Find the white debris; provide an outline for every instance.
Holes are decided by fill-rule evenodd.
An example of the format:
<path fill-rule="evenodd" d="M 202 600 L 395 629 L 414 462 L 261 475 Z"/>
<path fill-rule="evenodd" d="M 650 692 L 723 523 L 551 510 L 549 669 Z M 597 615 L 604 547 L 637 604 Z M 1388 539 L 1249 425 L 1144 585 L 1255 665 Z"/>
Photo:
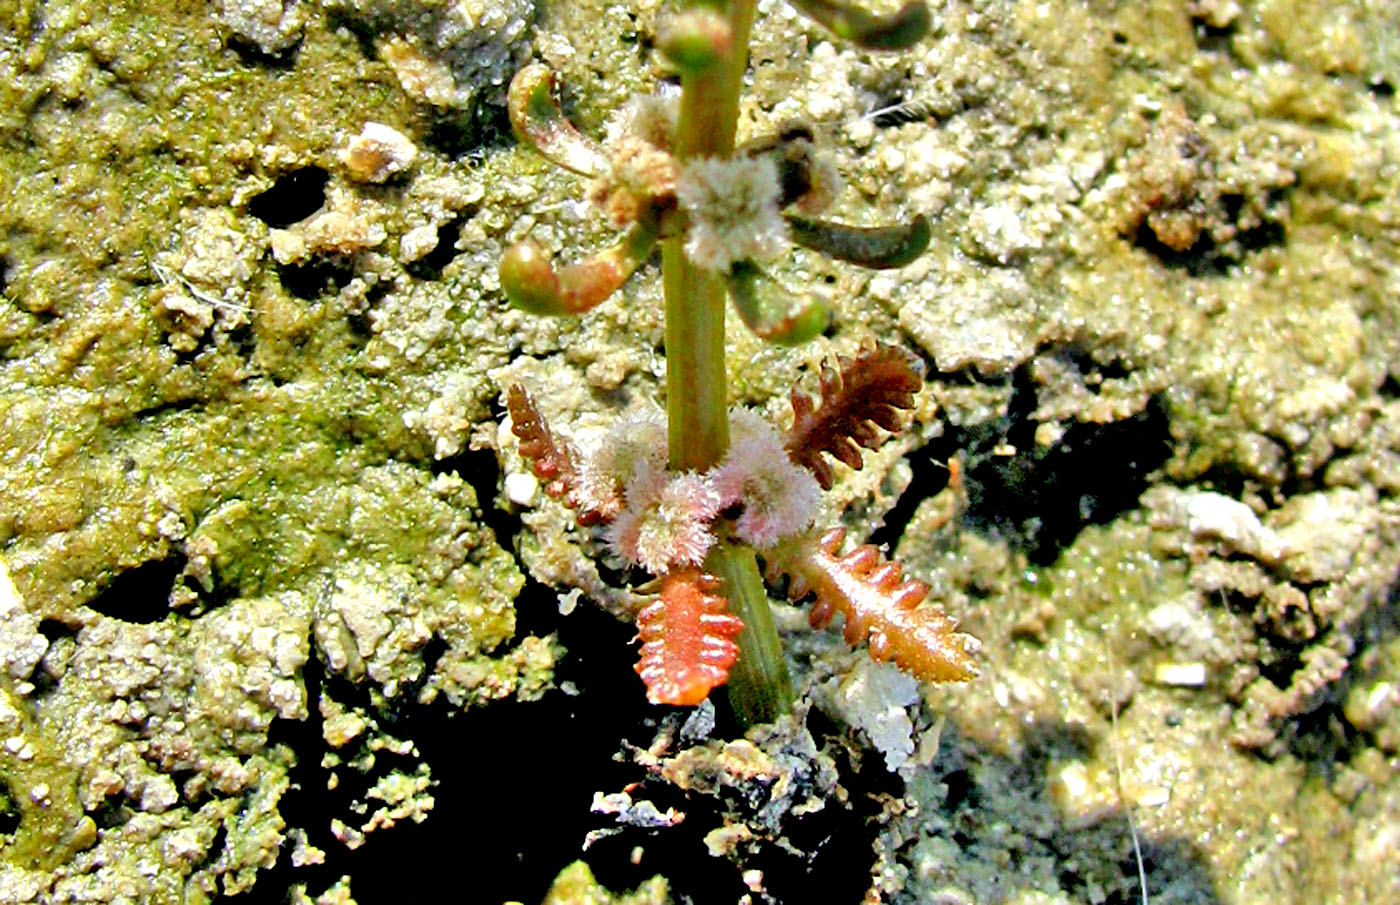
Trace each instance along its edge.
<path fill-rule="evenodd" d="M 340 159 L 351 179 L 362 182 L 382 183 L 395 174 L 406 170 L 417 157 L 418 149 L 408 137 L 390 126 L 371 121 L 364 124 L 359 134 L 353 138 L 340 153 Z"/>
<path fill-rule="evenodd" d="M 1205 685 L 1206 679 L 1206 665 L 1201 662 L 1180 663 L 1172 662 L 1158 664 L 1154 671 L 1154 681 L 1161 685 L 1187 687 L 1201 687 Z"/>
<path fill-rule="evenodd" d="M 826 687 L 837 713 L 850 724 L 864 731 L 874 746 L 884 755 L 887 769 L 892 772 L 906 764 L 915 753 L 914 728 L 907 710 L 920 700 L 918 684 L 916 680 L 892 666 L 864 659 L 842 680 L 829 680 Z"/>

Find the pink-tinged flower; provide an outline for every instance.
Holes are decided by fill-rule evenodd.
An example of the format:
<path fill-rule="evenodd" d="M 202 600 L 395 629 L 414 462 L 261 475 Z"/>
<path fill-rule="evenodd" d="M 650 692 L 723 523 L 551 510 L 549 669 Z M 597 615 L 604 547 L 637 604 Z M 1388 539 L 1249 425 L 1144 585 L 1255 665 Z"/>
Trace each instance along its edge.
<path fill-rule="evenodd" d="M 667 429 L 664 412 L 651 408 L 630 415 L 616 422 L 594 448 L 587 451 L 580 462 L 575 496 L 581 508 L 599 513 L 604 521 L 617 517 L 624 505 L 624 488 L 640 473 L 664 472 L 667 453 Z"/>
<path fill-rule="evenodd" d="M 744 509 L 734 522 L 734 534 L 742 540 L 759 548 L 770 547 L 780 539 L 803 532 L 812 525 L 822 490 L 810 472 L 795 465 L 786 454 L 781 437 L 767 421 L 744 408 L 731 411 L 732 441 L 730 451 L 715 473 L 714 484 L 720 496 L 722 509 L 741 504 Z"/>
<path fill-rule="evenodd" d="M 700 564 L 714 541 L 709 524 L 720 509 L 720 496 L 706 476 L 690 473 L 674 475 L 661 470 L 643 468 L 627 484 L 624 492 L 625 505 L 608 528 L 607 539 L 615 553 L 658 576 L 678 567 Z"/>

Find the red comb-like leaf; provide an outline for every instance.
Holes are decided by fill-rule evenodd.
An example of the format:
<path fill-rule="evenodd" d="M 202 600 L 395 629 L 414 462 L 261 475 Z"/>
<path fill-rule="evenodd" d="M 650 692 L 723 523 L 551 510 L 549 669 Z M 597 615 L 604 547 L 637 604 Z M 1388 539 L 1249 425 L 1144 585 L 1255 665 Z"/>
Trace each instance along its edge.
<path fill-rule="evenodd" d="M 518 439 L 521 455 L 531 463 L 534 474 L 544 482 L 544 490 L 550 497 L 561 500 L 572 509 L 578 505 L 572 493 L 577 483 L 577 466 L 574 452 L 566 441 L 556 439 L 529 393 L 519 383 L 508 387 L 506 402 L 512 423 L 512 431 Z M 603 519 L 600 514 L 585 508 L 579 512 L 578 520 L 581 525 L 596 524 Z"/>
<path fill-rule="evenodd" d="M 637 614 L 638 635 L 643 642 L 640 659 L 635 668 L 646 686 L 648 699 L 653 703 L 691 706 L 703 702 L 712 688 L 724 684 L 739 651 L 732 638 L 743 628 L 743 621 L 726 611 L 726 599 L 713 593 L 719 586 L 719 579 L 694 568 L 685 568 L 663 576 L 660 596 Z"/>
<path fill-rule="evenodd" d="M 956 631 L 956 623 L 937 605 L 920 606 L 930 589 L 923 581 L 903 579 L 900 564 L 886 560 L 874 546 L 863 545 L 843 555 L 839 553 L 846 532 L 842 527 L 828 530 L 815 544 L 793 541 L 782 544 L 770 559 L 770 572 L 780 571 L 789 575 L 789 595 L 795 600 L 812 593 L 816 596 L 808 617 L 814 628 L 827 625 L 838 611 L 845 616 L 844 637 L 851 646 L 868 639 L 870 656 L 878 662 L 893 661 L 899 668 L 927 682 L 966 681 L 978 674 L 971 658 L 979 644 L 973 637 Z"/>
<path fill-rule="evenodd" d="M 784 444 L 790 459 L 813 473 L 823 489 L 830 489 L 834 480 L 832 465 L 822 456 L 828 454 L 853 468 L 860 468 L 864 461 L 859 448 L 875 449 L 886 439 L 877 427 L 892 432 L 902 427 L 901 411 L 911 408 L 923 381 L 916 358 L 897 346 L 879 344 L 862 352 L 854 359 L 841 356 L 839 372 L 824 361 L 820 375 L 820 402 L 794 388 L 791 398 L 795 418 Z"/>

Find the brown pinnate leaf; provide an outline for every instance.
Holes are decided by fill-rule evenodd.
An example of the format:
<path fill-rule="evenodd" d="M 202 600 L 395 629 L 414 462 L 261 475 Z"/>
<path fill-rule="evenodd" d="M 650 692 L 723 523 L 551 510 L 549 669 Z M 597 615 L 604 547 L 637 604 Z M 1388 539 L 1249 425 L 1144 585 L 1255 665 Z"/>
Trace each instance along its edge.
<path fill-rule="evenodd" d="M 923 379 L 914 356 L 898 347 L 883 343 L 862 351 L 855 359 L 840 357 L 838 371 L 825 361 L 820 372 L 820 401 L 794 388 L 791 399 L 795 417 L 784 444 L 790 459 L 813 473 L 823 489 L 830 489 L 835 478 L 832 467 L 822 454 L 826 453 L 855 469 L 864 464 L 860 448 L 875 449 L 886 437 L 877 428 L 893 433 L 902 427 L 901 412 L 913 406 L 915 393 L 922 387 Z"/>
<path fill-rule="evenodd" d="M 780 571 L 789 575 L 789 596 L 795 600 L 812 593 L 816 596 L 808 617 L 814 628 L 827 625 L 838 611 L 845 616 L 844 638 L 851 646 L 868 639 L 870 656 L 878 662 L 893 661 L 896 666 L 922 680 L 934 682 L 965 681 L 978 674 L 971 657 L 979 645 L 975 638 L 956 631 L 956 623 L 937 605 L 921 606 L 930 588 L 917 579 L 903 579 L 900 564 L 885 559 L 873 545 L 863 545 L 843 555 L 839 553 L 846 532 L 842 527 L 828 531 L 813 543 L 787 542 L 770 558 L 770 572 Z"/>
<path fill-rule="evenodd" d="M 508 387 L 506 402 L 512 422 L 512 431 L 518 439 L 521 455 L 531 463 L 534 474 L 544 482 L 545 493 L 556 499 L 566 498 L 576 480 L 577 470 L 574 453 L 566 441 L 556 440 L 529 393 L 519 383 Z"/>
<path fill-rule="evenodd" d="M 663 576 L 660 596 L 641 610 L 636 617 L 639 637 L 643 642 L 640 659 L 635 668 L 647 687 L 647 695 L 650 702 L 688 706 L 697 705 L 705 699 L 712 688 L 724 684 L 739 652 L 732 638 L 743 628 L 742 620 L 726 611 L 726 599 L 713 593 L 719 586 L 719 579 L 696 568 L 684 568 Z"/>

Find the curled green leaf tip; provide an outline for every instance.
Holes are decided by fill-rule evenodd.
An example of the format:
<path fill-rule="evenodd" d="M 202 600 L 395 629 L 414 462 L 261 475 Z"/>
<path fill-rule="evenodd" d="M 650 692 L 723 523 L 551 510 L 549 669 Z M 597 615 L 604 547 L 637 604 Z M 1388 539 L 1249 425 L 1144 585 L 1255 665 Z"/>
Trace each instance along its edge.
<path fill-rule="evenodd" d="M 790 0 L 796 7 L 840 37 L 868 49 L 893 51 L 907 49 L 923 38 L 931 28 L 931 16 L 924 0 L 912 0 L 891 15 L 879 16 L 844 0 Z"/>
<path fill-rule="evenodd" d="M 828 306 L 814 299 L 799 303 L 788 295 L 777 283 L 767 276 L 752 262 L 744 261 L 735 264 L 726 277 L 730 294 L 740 317 L 751 331 L 766 341 L 782 345 L 795 345 L 807 342 L 823 332 L 830 323 L 831 313 Z"/>
<path fill-rule="evenodd" d="M 877 227 L 859 227 L 790 215 L 786 217 L 792 240 L 798 244 L 827 256 L 872 269 L 890 269 L 904 266 L 916 259 L 925 251 L 930 241 L 931 231 L 927 218 L 921 214 L 908 224 Z"/>
<path fill-rule="evenodd" d="M 577 130 L 564 115 L 553 96 L 554 74 L 546 65 L 535 63 L 522 68 L 513 78 L 508 89 L 507 105 L 512 128 L 518 138 L 548 160 L 562 167 L 583 175 L 596 176 L 607 169 L 606 159 L 600 147 Z"/>
<path fill-rule="evenodd" d="M 531 313 L 548 316 L 577 315 L 594 308 L 622 286 L 641 263 L 645 261 L 655 244 L 657 233 L 650 223 L 637 223 L 618 244 L 586 259 L 556 271 L 548 253 L 540 244 L 526 239 L 507 248 L 499 265 L 499 275 L 503 291 L 514 306 Z"/>

